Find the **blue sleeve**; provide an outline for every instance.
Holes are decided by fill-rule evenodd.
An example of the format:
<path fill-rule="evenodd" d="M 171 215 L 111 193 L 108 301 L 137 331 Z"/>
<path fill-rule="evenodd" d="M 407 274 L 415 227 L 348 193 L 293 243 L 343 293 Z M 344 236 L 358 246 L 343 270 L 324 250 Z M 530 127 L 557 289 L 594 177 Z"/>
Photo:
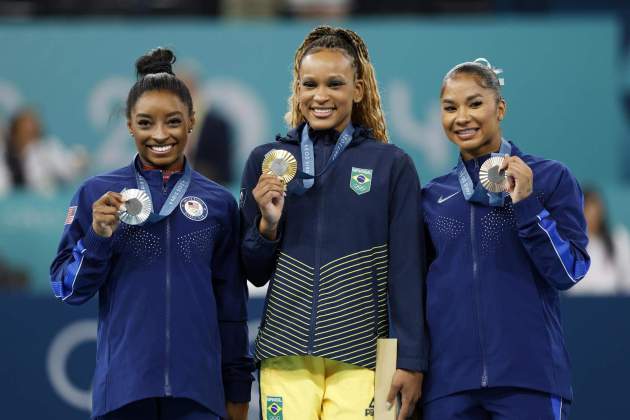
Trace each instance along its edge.
<path fill-rule="evenodd" d="M 391 336 L 398 339 L 398 347 L 397 368 L 415 371 L 426 371 L 428 362 L 428 349 L 424 313 L 424 271 L 425 260 L 423 216 L 420 185 L 417 173 L 412 161 L 406 154 L 396 165 L 395 173 L 392 179 L 389 218 L 389 303 Z"/>
<path fill-rule="evenodd" d="M 577 182 L 565 167 L 561 166 L 561 172 L 556 186 L 544 198 L 543 203 L 533 194 L 514 205 L 518 231 L 519 236 L 536 268 L 543 278 L 554 288 L 560 290 L 567 290 L 584 277 L 590 265 L 590 259 L 586 251 L 588 240 L 585 220 L 583 213 L 583 194 Z"/>
<path fill-rule="evenodd" d="M 262 158 L 257 157 L 256 149 L 249 157 L 244 170 L 241 187 L 241 206 L 242 240 L 241 245 L 243 265 L 247 279 L 253 284 L 258 287 L 262 286 L 268 282 L 273 272 L 276 260 L 278 246 L 280 242 L 281 231 L 278 232 L 278 237 L 274 242 L 263 237 L 259 231 L 258 227 L 260 219 L 260 214 L 258 206 L 253 196 L 252 191 L 256 185 L 261 174 L 261 166 Z"/>
<path fill-rule="evenodd" d="M 249 343 L 247 321 L 247 286 L 240 267 L 239 256 L 239 216 L 238 207 L 234 199 L 230 197 L 229 212 L 222 230 L 221 241 L 214 251 L 212 259 L 212 272 L 222 349 L 222 374 L 226 400 L 233 402 L 246 402 L 250 400 L 252 377 L 251 373 L 254 369 L 254 362 L 249 353 Z"/>
<path fill-rule="evenodd" d="M 87 196 L 84 185 L 82 186 L 73 198 L 70 204 L 61 240 L 58 249 L 57 254 L 50 267 L 50 278 L 53 291 L 56 297 L 62 301 L 71 304 L 82 304 L 91 298 L 105 282 L 109 273 L 112 251 L 111 238 L 104 238 L 96 234 L 91 227 L 92 221 L 91 209 L 93 204 Z"/>

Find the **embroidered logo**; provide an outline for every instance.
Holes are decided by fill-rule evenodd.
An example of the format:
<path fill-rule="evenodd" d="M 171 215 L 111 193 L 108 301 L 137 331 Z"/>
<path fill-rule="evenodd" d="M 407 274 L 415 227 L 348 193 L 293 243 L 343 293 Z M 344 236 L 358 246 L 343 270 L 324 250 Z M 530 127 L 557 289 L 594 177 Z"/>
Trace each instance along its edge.
<path fill-rule="evenodd" d="M 266 406 L 267 420 L 283 420 L 283 402 L 281 397 L 267 396 Z"/>
<path fill-rule="evenodd" d="M 64 225 L 68 225 L 72 223 L 76 214 L 77 206 L 71 206 L 70 208 L 69 206 L 67 213 Z"/>
<path fill-rule="evenodd" d="M 361 195 L 366 193 L 370 191 L 372 178 L 372 169 L 365 169 L 357 168 L 353 167 L 352 170 L 350 180 L 350 187 L 356 194 Z"/>
<path fill-rule="evenodd" d="M 189 196 L 182 199 L 180 203 L 180 208 L 182 212 L 185 216 L 191 220 L 196 221 L 203 221 L 207 217 L 208 213 L 208 209 L 204 201 L 197 197 Z"/>
<path fill-rule="evenodd" d="M 372 399 L 368 407 L 368 408 L 365 409 L 365 413 L 364 416 L 367 417 L 373 417 L 374 415 L 374 398 L 372 398 Z"/>
<path fill-rule="evenodd" d="M 459 191 L 456 192 L 448 196 L 444 197 L 440 195 L 440 196 L 437 201 L 438 204 L 441 204 L 458 194 L 461 192 Z"/>

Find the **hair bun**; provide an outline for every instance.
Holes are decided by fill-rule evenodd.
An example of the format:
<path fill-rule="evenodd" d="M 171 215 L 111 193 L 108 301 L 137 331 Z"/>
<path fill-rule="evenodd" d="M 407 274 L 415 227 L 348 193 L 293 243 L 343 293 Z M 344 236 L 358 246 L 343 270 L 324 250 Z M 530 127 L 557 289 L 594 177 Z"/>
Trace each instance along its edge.
<path fill-rule="evenodd" d="M 140 57 L 136 62 L 136 67 L 138 78 L 141 78 L 151 74 L 166 73 L 174 75 L 172 67 L 176 60 L 175 56 L 171 50 L 159 47 L 150 51 L 146 54 Z"/>

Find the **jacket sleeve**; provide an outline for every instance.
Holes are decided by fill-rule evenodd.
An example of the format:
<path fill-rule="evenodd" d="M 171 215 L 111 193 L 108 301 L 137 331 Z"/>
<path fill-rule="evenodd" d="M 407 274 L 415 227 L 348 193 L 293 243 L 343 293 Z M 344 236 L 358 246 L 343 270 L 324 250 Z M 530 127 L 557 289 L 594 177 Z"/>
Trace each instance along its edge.
<path fill-rule="evenodd" d="M 249 157 L 244 170 L 241 187 L 241 209 L 242 239 L 241 243 L 242 261 L 247 279 L 253 284 L 258 287 L 265 285 L 269 280 L 272 274 L 276 260 L 277 249 L 280 242 L 281 232 L 278 232 L 278 238 L 274 241 L 264 238 L 259 231 L 258 227 L 261 215 L 257 204 L 253 196 L 252 191 L 257 184 L 261 171 L 261 160 L 256 157 L 256 149 Z"/>
<path fill-rule="evenodd" d="M 229 213 L 226 217 L 227 221 L 222 228 L 221 239 L 213 253 L 212 261 L 213 285 L 217 307 L 218 320 L 222 347 L 222 374 L 226 400 L 233 402 L 246 402 L 250 400 L 252 377 L 251 373 L 254 369 L 254 364 L 249 352 L 249 344 L 247 320 L 247 286 L 240 267 L 239 256 L 239 216 L 238 207 L 234 199 L 230 198 Z"/>
<path fill-rule="evenodd" d="M 51 286 L 56 297 L 64 302 L 77 305 L 85 302 L 91 298 L 106 281 L 110 268 L 110 261 L 112 254 L 112 238 L 104 238 L 96 234 L 91 227 L 92 221 L 91 209 L 93 204 L 87 196 L 84 184 L 77 192 L 70 203 L 62 236 L 56 256 L 51 265 L 50 272 Z"/>
<path fill-rule="evenodd" d="M 420 185 L 417 173 L 412 161 L 406 154 L 396 164 L 392 179 L 389 212 L 389 301 L 391 336 L 398 339 L 398 349 L 397 368 L 415 371 L 426 371 L 428 350 L 425 326 L 424 307 L 425 253 L 423 216 Z"/>
<path fill-rule="evenodd" d="M 584 277 L 590 265 L 590 259 L 586 251 L 588 240 L 583 212 L 583 194 L 578 184 L 566 167 L 560 165 L 560 175 L 556 186 L 544 198 L 543 205 L 533 192 L 529 197 L 514 205 L 518 234 L 526 250 L 538 271 L 553 288 L 560 290 L 568 289 Z"/>

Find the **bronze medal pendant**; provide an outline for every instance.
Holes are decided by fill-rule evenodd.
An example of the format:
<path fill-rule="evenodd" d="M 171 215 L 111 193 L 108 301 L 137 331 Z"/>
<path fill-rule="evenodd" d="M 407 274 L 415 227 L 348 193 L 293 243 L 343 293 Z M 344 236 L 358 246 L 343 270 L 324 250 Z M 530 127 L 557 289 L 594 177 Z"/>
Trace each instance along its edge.
<path fill-rule="evenodd" d="M 504 170 L 500 170 L 502 164 L 505 158 L 501 156 L 493 156 L 488 159 L 481 165 L 479 173 L 479 179 L 482 186 L 487 190 L 494 193 L 507 192 L 508 188 L 508 184 L 507 177 Z"/>
<path fill-rule="evenodd" d="M 277 149 L 271 149 L 264 157 L 262 164 L 262 173 L 275 175 L 281 178 L 284 184 L 288 184 L 294 177 L 297 171 L 297 161 L 291 153 L 285 150 Z"/>
<path fill-rule="evenodd" d="M 144 223 L 149 217 L 152 211 L 152 205 L 150 197 L 146 193 L 139 189 L 125 189 L 121 194 L 124 202 L 119 211 L 119 219 L 124 223 L 131 225 L 138 225 Z"/>

